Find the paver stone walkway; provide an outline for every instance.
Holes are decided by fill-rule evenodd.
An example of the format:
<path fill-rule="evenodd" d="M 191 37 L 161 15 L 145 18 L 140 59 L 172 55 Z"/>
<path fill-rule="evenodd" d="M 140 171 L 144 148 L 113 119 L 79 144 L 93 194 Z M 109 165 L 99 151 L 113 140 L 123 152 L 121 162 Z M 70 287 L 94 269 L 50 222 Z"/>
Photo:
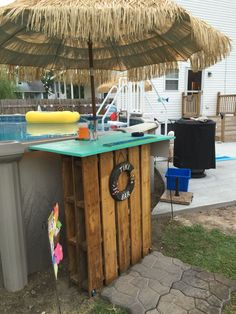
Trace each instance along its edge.
<path fill-rule="evenodd" d="M 127 308 L 133 313 L 138 314 L 204 314 L 220 314 L 226 302 L 230 301 L 230 295 L 232 291 L 236 290 L 236 282 L 227 279 L 222 276 L 204 271 L 200 268 L 188 265 L 175 258 L 167 257 L 158 252 L 154 252 L 144 258 L 141 263 L 137 264 L 130 269 L 128 273 L 122 275 L 109 286 L 103 289 L 102 296 L 108 298 L 111 303 Z"/>

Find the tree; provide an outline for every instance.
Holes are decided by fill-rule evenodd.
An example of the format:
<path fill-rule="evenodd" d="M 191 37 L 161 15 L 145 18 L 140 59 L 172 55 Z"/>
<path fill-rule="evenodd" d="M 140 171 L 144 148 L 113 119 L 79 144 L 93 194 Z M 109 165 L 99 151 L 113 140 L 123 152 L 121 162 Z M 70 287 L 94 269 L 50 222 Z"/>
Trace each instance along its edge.
<path fill-rule="evenodd" d="M 8 80 L 8 79 L 5 75 L 1 74 L 0 77 L 0 99 L 14 99 L 16 98 L 16 94 L 17 88 L 15 82 L 13 81 Z"/>
<path fill-rule="evenodd" d="M 42 80 L 41 80 L 45 89 L 46 94 L 49 95 L 47 94 L 51 94 L 53 93 L 54 79 L 53 73 L 50 71 L 49 71 L 43 76 Z"/>

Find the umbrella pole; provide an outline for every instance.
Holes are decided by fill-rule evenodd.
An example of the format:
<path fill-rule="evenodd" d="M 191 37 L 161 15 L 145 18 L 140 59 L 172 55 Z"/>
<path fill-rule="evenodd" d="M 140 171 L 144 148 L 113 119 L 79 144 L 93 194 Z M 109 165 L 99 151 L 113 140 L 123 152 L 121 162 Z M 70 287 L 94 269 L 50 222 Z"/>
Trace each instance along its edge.
<path fill-rule="evenodd" d="M 89 55 L 89 63 L 90 81 L 91 89 L 92 105 L 92 109 L 94 124 L 94 129 L 95 133 L 97 132 L 96 127 L 97 127 L 96 120 L 96 109 L 95 92 L 94 74 L 93 61 L 93 44 L 89 35 L 88 45 Z"/>

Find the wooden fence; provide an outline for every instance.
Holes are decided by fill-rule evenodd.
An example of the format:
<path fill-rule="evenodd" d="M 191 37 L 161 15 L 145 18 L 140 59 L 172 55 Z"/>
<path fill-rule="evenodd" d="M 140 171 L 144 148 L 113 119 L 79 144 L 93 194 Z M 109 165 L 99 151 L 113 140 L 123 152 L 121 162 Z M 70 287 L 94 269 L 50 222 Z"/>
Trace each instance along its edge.
<path fill-rule="evenodd" d="M 197 117 L 200 115 L 201 109 L 201 97 L 202 93 L 201 91 L 199 92 L 195 92 L 190 94 L 190 95 L 183 92 L 182 95 L 182 117 L 186 118 L 193 117 Z"/>
<path fill-rule="evenodd" d="M 0 100 L 0 114 L 24 114 L 29 111 L 34 111 L 38 110 L 38 106 L 40 106 L 42 111 L 63 111 L 61 110 L 77 111 L 83 114 L 87 114 L 92 113 L 92 106 L 90 100 L 68 99 L 30 99 L 26 100 L 18 99 L 11 99 L 7 100 Z M 97 100 L 98 107 L 101 102 L 99 98 Z"/>
<path fill-rule="evenodd" d="M 236 115 L 236 94 L 226 95 L 221 95 L 220 91 L 219 93 L 218 91 L 217 98 L 217 106 L 216 115 L 219 115 L 220 113 L 227 114 L 232 114 Z"/>

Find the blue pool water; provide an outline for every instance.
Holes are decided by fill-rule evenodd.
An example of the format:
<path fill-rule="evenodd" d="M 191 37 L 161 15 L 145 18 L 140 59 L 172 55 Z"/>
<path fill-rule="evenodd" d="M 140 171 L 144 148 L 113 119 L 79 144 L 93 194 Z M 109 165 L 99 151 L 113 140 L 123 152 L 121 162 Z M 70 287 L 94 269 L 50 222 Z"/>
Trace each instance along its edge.
<path fill-rule="evenodd" d="M 2 115 L 0 118 L 0 141 L 7 141 L 12 140 L 19 141 L 23 142 L 57 138 L 72 136 L 76 135 L 78 127 L 78 123 L 68 124 L 28 124 L 26 123 L 24 115 Z M 84 122 L 86 120 L 82 118 L 80 122 Z M 107 127 L 104 128 L 107 129 Z"/>
<path fill-rule="evenodd" d="M 27 141 L 32 141 L 46 139 L 58 138 L 66 136 L 71 136 L 77 133 L 71 132 L 67 133 L 66 131 L 64 132 L 58 132 L 54 130 L 53 129 L 51 134 L 49 129 L 48 133 L 50 134 L 45 134 L 36 128 L 37 127 L 35 124 L 32 131 L 28 130 L 28 127 L 26 122 L 0 122 L 0 141 L 7 141 L 11 140 L 22 141 L 22 142 Z"/>
<path fill-rule="evenodd" d="M 15 122 L 19 123 L 20 122 L 26 122 L 25 117 L 24 115 L 0 115 L 0 122 L 11 122 L 11 123 Z"/>

